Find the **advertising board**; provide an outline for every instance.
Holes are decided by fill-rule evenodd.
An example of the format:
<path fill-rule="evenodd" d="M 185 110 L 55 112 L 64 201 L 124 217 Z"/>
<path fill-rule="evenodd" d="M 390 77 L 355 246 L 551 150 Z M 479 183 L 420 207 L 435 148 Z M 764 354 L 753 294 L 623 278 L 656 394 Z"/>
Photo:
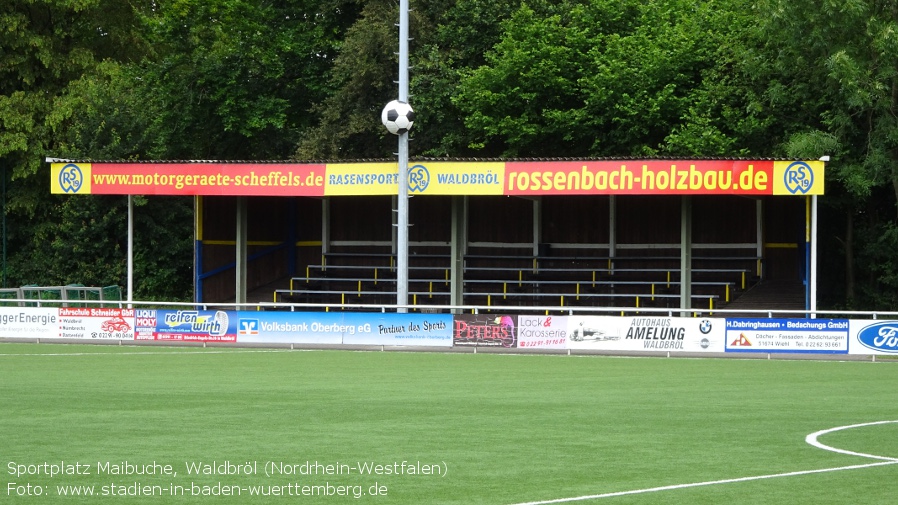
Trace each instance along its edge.
<path fill-rule="evenodd" d="M 898 321 L 894 320 L 875 321 L 869 320 L 850 320 L 850 333 L 852 337 L 849 344 L 849 354 L 872 354 L 879 355 L 898 354 Z"/>
<path fill-rule="evenodd" d="M 134 309 L 106 308 L 58 308 L 59 332 L 59 338 L 67 338 L 101 340 L 134 340 Z"/>
<path fill-rule="evenodd" d="M 236 319 L 231 316 L 235 313 L 219 310 L 171 310 L 135 309 L 135 340 L 177 341 L 192 342 L 236 342 L 237 334 Z"/>
<path fill-rule="evenodd" d="M 531 316 L 519 315 L 518 320 L 518 348 L 566 349 L 568 345 L 568 316 Z"/>
<path fill-rule="evenodd" d="M 324 312 L 262 312 L 242 311 L 237 313 L 238 323 L 237 342 L 332 344 L 361 345 L 421 346 L 452 346 L 452 315 L 445 314 L 352 313 Z"/>
<path fill-rule="evenodd" d="M 517 334 L 516 328 L 518 315 L 468 314 L 463 314 L 454 316 L 453 327 L 453 345 L 465 347 L 476 346 L 483 347 L 516 348 Z"/>
<path fill-rule="evenodd" d="M 723 343 L 725 320 L 721 318 L 693 318 L 648 316 L 640 317 L 592 316 L 569 316 L 568 321 L 568 348 L 614 351 L 723 352 Z"/>
<path fill-rule="evenodd" d="M 726 352 L 753 352 L 824 353 L 843 354 L 848 352 L 848 344 L 849 324 L 848 320 L 817 319 L 778 319 L 728 318 L 726 324 Z"/>
<path fill-rule="evenodd" d="M 458 347 L 488 347 L 500 349 L 562 349 L 638 353 L 642 352 L 851 354 L 856 355 L 898 355 L 898 320 L 741 318 L 638 316 L 389 313 L 373 312 L 305 312 L 129 309 L 119 308 L 41 307 L 0 307 L 0 339 L 17 339 L 101 341 L 143 341 L 298 344 Z"/>
<path fill-rule="evenodd" d="M 0 307 L 0 336 L 8 338 L 61 338 L 58 308 Z"/>

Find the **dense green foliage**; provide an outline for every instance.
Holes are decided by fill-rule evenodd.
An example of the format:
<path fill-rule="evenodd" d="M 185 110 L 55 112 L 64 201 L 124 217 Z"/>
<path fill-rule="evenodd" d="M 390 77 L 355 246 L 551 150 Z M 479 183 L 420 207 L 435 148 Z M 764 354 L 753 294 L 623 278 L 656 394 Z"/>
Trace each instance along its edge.
<path fill-rule="evenodd" d="M 830 156 L 821 235 L 824 305 L 857 308 L 896 308 L 898 298 L 898 228 L 898 3 L 893 0 L 822 1 L 570 0 L 412 0 L 411 100 L 418 114 L 410 153 L 431 156 Z M 396 147 L 377 120 L 382 105 L 396 94 L 397 3 L 386 0 L 290 0 L 272 3 L 243 0 L 188 0 L 119 2 L 110 0 L 10 0 L 0 7 L 0 163 L 7 181 L 8 284 L 123 283 L 122 199 L 55 198 L 47 195 L 45 156 L 102 159 L 336 159 L 390 156 Z M 145 298 L 190 297 L 192 207 L 189 199 L 139 199 L 138 249 L 144 251 L 136 296 Z M 163 241 L 154 230 L 168 230 Z"/>

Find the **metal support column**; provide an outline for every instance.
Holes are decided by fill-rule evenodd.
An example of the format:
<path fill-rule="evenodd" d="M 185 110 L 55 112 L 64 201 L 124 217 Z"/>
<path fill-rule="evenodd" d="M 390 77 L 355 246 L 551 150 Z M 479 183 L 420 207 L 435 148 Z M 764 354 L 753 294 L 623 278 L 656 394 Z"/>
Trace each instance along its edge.
<path fill-rule="evenodd" d="M 680 299 L 680 307 L 683 312 L 684 317 L 688 316 L 687 309 L 691 309 L 692 255 L 692 202 L 690 196 L 681 196 L 681 261 L 680 268 L 681 272 Z"/>
<path fill-rule="evenodd" d="M 330 197 L 324 197 L 321 202 L 322 219 L 321 224 L 321 263 L 323 270 L 326 266 L 326 255 L 330 250 L 331 222 L 330 224 L 331 206 L 331 201 Z"/>
<path fill-rule="evenodd" d="M 617 222 L 616 213 L 616 195 L 609 195 L 609 237 L 608 246 L 609 266 L 609 270 L 613 271 L 614 265 L 614 258 L 616 257 L 617 247 L 616 220 Z"/>
<path fill-rule="evenodd" d="M 239 304 L 246 303 L 247 299 L 247 225 L 247 197 L 240 196 L 236 198 L 236 240 L 235 263 L 236 271 L 235 294 L 235 303 Z"/>
<path fill-rule="evenodd" d="M 401 307 L 408 304 L 408 157 L 408 131 L 399 134 L 398 149 L 398 171 L 397 260 L 397 312 L 406 312 L 407 308 Z M 399 43 L 399 77 L 398 81 L 399 89 L 398 97 L 399 101 L 408 103 L 408 90 L 409 86 L 408 65 L 409 13 L 409 0 L 400 0 Z"/>
<path fill-rule="evenodd" d="M 764 244 L 763 243 L 764 230 L 763 223 L 764 218 L 763 207 L 763 201 L 759 198 L 756 202 L 756 254 L 757 260 L 756 271 L 756 275 L 759 280 L 762 279 L 765 273 L 763 270 Z"/>
<path fill-rule="evenodd" d="M 464 292 L 464 256 L 467 250 L 467 196 L 453 196 L 451 206 L 450 281 L 450 305 L 462 305 Z"/>

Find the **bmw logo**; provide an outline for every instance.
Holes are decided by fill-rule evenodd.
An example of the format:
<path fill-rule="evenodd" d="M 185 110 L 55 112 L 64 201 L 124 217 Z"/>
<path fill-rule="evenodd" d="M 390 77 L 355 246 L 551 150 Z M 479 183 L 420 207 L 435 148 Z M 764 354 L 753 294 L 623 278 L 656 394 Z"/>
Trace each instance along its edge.
<path fill-rule="evenodd" d="M 699 327 L 701 333 L 706 334 L 710 333 L 712 329 L 712 325 L 710 321 L 708 320 L 702 320 Z"/>

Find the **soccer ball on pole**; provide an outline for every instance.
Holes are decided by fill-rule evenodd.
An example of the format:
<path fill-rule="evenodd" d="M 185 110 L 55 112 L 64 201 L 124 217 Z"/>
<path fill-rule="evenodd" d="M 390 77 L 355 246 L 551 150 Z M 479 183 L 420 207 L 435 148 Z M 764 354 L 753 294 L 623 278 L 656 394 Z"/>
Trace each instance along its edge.
<path fill-rule="evenodd" d="M 415 114 L 412 108 L 408 103 L 394 100 L 386 105 L 381 114 L 381 118 L 382 122 L 389 132 L 395 135 L 399 135 L 410 130 L 413 124 L 415 118 Z"/>

